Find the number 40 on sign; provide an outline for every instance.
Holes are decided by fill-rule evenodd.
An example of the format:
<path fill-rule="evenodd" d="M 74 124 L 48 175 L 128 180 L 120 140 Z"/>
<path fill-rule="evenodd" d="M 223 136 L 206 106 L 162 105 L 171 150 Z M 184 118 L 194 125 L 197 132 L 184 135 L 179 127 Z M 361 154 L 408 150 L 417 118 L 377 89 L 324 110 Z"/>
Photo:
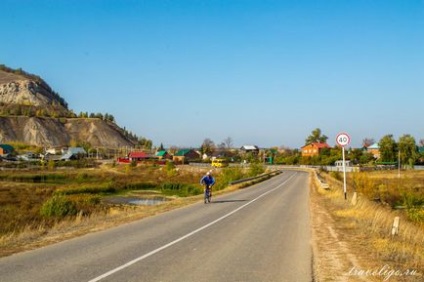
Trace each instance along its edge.
<path fill-rule="evenodd" d="M 344 133 L 339 133 L 336 138 L 336 140 L 337 144 L 343 147 L 347 146 L 350 142 L 350 138 L 348 134 Z"/>

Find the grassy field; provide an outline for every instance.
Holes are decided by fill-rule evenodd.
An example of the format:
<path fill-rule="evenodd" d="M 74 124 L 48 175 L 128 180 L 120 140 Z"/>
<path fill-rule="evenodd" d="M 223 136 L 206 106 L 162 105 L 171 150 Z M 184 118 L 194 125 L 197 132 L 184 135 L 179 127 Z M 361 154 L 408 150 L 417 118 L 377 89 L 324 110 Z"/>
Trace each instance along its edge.
<path fill-rule="evenodd" d="M 51 226 L 61 220 L 81 214 L 87 216 L 97 213 L 107 213 L 110 206 L 106 200 L 111 197 L 119 195 L 124 197 L 134 191 L 141 190 L 155 190 L 168 196 L 184 196 L 198 194 L 202 192 L 200 185 L 196 185 L 201 176 L 201 172 L 179 172 L 174 169 L 168 171 L 160 167 L 146 166 L 133 167 L 124 166 L 115 168 L 97 169 L 77 169 L 34 171 L 0 171 L 0 235 L 11 233 L 16 233 L 33 228 L 40 228 L 40 225 Z"/>
<path fill-rule="evenodd" d="M 62 234 L 56 236 L 73 236 L 77 233 L 87 233 L 93 229 L 106 228 L 114 225 L 150 215 L 165 210 L 174 208 L 182 203 L 181 199 L 187 199 L 191 202 L 190 196 L 196 196 L 193 201 L 199 201 L 204 189 L 199 183 L 200 179 L 211 167 L 201 167 L 197 168 L 188 166 L 176 167 L 172 165 L 160 166 L 150 164 L 134 166 L 130 165 L 108 165 L 97 168 L 82 169 L 60 168 L 33 171 L 29 170 L 0 170 L 0 251 L 0 256 L 35 247 L 46 237 L 54 241 L 54 233 Z M 214 188 L 215 193 L 227 187 L 229 182 L 265 172 L 257 167 L 247 168 L 227 168 L 213 171 L 217 182 Z M 128 204 L 124 199 L 144 199 L 153 197 L 168 200 L 163 204 L 154 207 Z"/>
<path fill-rule="evenodd" d="M 416 171 L 411 170 L 402 172 L 394 171 L 384 171 L 366 172 L 349 174 L 348 182 L 349 182 L 353 191 L 356 191 L 369 199 L 390 207 L 396 209 L 403 209 L 409 220 L 418 223 L 424 223 L 424 171 Z"/>
<path fill-rule="evenodd" d="M 348 174 L 347 181 L 347 188 L 348 200 L 344 199 L 342 182 L 339 174 L 319 172 L 319 177 L 329 184 L 330 189 L 318 189 L 321 196 L 320 204 L 325 205 L 332 217 L 333 227 L 339 234 L 339 238 L 352 250 L 357 259 L 357 264 L 362 266 L 362 269 L 381 269 L 388 266 L 392 270 L 400 270 L 404 272 L 411 270 L 417 271 L 420 275 L 393 278 L 393 281 L 421 281 L 424 273 L 424 245 L 423 194 L 424 172 L 418 171 L 402 171 L 399 177 L 398 171 L 367 172 Z M 393 234 L 393 224 L 396 217 L 400 219 L 399 229 Z M 352 194 L 357 193 L 357 201 L 353 202 Z"/>

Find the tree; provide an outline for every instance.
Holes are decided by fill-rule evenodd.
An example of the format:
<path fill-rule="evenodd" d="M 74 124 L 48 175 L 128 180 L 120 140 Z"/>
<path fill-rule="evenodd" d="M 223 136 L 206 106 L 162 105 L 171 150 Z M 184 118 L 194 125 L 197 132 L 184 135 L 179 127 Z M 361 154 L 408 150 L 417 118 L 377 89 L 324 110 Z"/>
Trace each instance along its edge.
<path fill-rule="evenodd" d="M 305 144 L 318 143 L 324 143 L 326 142 L 328 138 L 326 135 L 322 135 L 321 129 L 317 128 L 316 129 L 312 131 L 311 135 L 309 135 L 305 141 Z"/>
<path fill-rule="evenodd" d="M 164 149 L 163 143 L 161 143 L 158 150 L 161 151 L 165 150 Z"/>
<path fill-rule="evenodd" d="M 365 148 L 367 148 L 375 143 L 375 140 L 372 138 L 365 138 L 364 140 L 363 138 L 362 145 Z"/>
<path fill-rule="evenodd" d="M 226 137 L 228 138 L 224 139 L 223 143 L 224 143 L 227 149 L 231 149 L 233 145 L 233 142 L 231 137 Z"/>
<path fill-rule="evenodd" d="M 388 134 L 381 138 L 379 142 L 380 152 L 380 160 L 383 162 L 395 162 L 397 159 L 397 154 L 396 156 L 397 150 L 397 145 L 394 139 L 392 134 Z"/>
<path fill-rule="evenodd" d="M 212 139 L 206 138 L 203 142 L 200 148 L 200 150 L 202 153 L 203 154 L 211 155 L 214 152 L 216 148 L 215 143 L 211 140 Z"/>
<path fill-rule="evenodd" d="M 400 160 L 401 164 L 407 164 L 412 167 L 415 163 L 418 157 L 418 153 L 415 138 L 408 134 L 406 134 L 399 138 L 399 142 L 398 144 Z"/>
<path fill-rule="evenodd" d="M 144 148 L 150 150 L 152 148 L 153 144 L 154 143 L 150 140 L 146 138 L 142 137 L 139 137 L 137 141 L 138 145 L 139 145 Z M 134 138 L 134 137 L 135 136 L 131 137 Z"/>

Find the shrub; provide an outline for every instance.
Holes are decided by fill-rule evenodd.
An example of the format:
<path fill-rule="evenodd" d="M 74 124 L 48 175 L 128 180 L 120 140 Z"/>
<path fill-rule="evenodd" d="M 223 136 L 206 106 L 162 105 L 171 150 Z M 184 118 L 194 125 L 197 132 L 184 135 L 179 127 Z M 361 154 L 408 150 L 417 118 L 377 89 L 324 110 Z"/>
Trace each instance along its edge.
<path fill-rule="evenodd" d="M 265 172 L 265 167 L 262 163 L 256 162 L 252 163 L 251 163 L 249 167 L 249 176 L 253 177 L 261 174 Z"/>
<path fill-rule="evenodd" d="M 166 172 L 168 176 L 168 177 L 172 177 L 177 175 L 177 172 L 176 167 L 174 163 L 175 162 L 167 161 L 166 163 L 165 170 L 166 168 Z"/>
<path fill-rule="evenodd" d="M 230 182 L 242 179 L 246 177 L 245 174 L 241 168 L 237 167 L 229 167 L 221 170 L 221 174 L 216 178 L 216 183 L 214 187 L 215 190 L 220 190 L 225 188 Z"/>
<path fill-rule="evenodd" d="M 407 211 L 407 215 L 410 220 L 414 222 L 419 222 L 424 223 L 424 210 L 421 208 L 417 208 L 413 207 L 415 208 L 408 208 Z"/>
<path fill-rule="evenodd" d="M 62 217 L 72 215 L 76 215 L 77 211 L 76 204 L 72 201 L 63 196 L 53 196 L 53 197 L 45 202 L 42 206 L 40 210 L 41 215 L 45 217 Z"/>

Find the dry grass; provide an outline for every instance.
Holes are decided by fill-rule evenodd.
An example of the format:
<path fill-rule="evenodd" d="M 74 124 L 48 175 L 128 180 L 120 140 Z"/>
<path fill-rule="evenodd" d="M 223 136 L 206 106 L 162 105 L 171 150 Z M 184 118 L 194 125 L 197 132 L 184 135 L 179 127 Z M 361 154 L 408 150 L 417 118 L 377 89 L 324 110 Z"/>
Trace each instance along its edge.
<path fill-rule="evenodd" d="M 0 257 L 9 255 L 15 253 L 33 249 L 53 243 L 58 242 L 92 232 L 108 229 L 108 228 L 140 219 L 181 207 L 185 205 L 197 202 L 201 199 L 201 196 L 192 196 L 194 197 L 180 198 L 154 206 L 138 206 L 118 205 L 110 207 L 105 213 L 96 213 L 89 216 L 78 216 L 55 222 L 52 226 L 47 226 L 41 223 L 38 227 L 30 226 L 18 232 L 12 232 L 0 237 Z"/>
<path fill-rule="evenodd" d="M 394 210 L 387 204 L 378 203 L 371 201 L 361 193 L 356 204 L 352 203 L 352 189 L 348 189 L 348 200 L 344 199 L 342 184 L 324 173 L 319 176 L 330 184 L 330 189 L 325 190 L 316 185 L 313 193 L 317 199 L 314 203 L 325 210 L 328 216 L 326 223 L 332 230 L 333 236 L 337 236 L 338 242 L 346 248 L 343 262 L 344 266 L 333 272 L 333 277 L 337 277 L 342 281 L 384 281 L 389 278 L 393 281 L 422 281 L 424 272 L 424 225 L 409 220 L 404 210 Z M 415 275 L 407 275 L 392 277 L 381 275 L 373 275 L 360 272 L 353 276 L 346 275 L 351 272 L 356 273 L 357 269 L 364 270 L 379 270 L 378 272 L 389 274 L 389 270 L 404 273 L 411 270 L 416 271 Z M 399 234 L 393 236 L 391 232 L 395 216 L 400 218 Z M 318 243 L 318 253 L 322 252 L 320 258 L 325 261 L 328 250 L 328 246 Z M 371 174 L 371 180 L 367 179 L 370 183 L 381 179 L 377 176 L 384 177 L 385 182 L 388 179 L 396 179 L 396 177 L 388 178 L 386 174 Z M 335 281 L 321 274 L 322 281 Z M 413 178 L 410 174 L 408 177 Z"/>
<path fill-rule="evenodd" d="M 107 166 L 99 170 L 83 170 L 67 172 L 63 183 L 45 184 L 3 182 L 0 192 L 4 204 L 1 208 L 6 212 L 0 214 L 1 226 L 8 226 L 9 231 L 0 233 L 0 257 L 27 250 L 33 249 L 45 245 L 95 231 L 102 230 L 125 223 L 144 218 L 200 201 L 204 195 L 185 197 L 172 197 L 172 201 L 167 201 L 159 205 L 151 206 L 139 206 L 116 204 L 117 205 L 106 204 L 87 214 L 80 213 L 76 216 L 57 219 L 42 219 L 39 211 L 42 203 L 52 195 L 54 191 L 75 189 L 82 185 L 87 186 L 100 181 L 106 182 L 113 180 L 116 185 L 122 185 L 137 181 L 161 183 L 192 183 L 197 185 L 200 178 L 209 168 L 180 167 L 179 171 L 169 174 L 163 167 L 151 167 L 141 166 L 134 168 L 127 166 L 119 166 L 114 168 Z M 142 196 L 146 193 L 152 193 L 152 191 L 139 190 L 129 191 L 124 192 L 130 197 Z M 213 193 L 216 195 L 241 188 L 244 183 L 227 187 Z M 216 172 L 215 177 L 221 177 Z M 75 182 L 69 182 L 72 178 Z M 26 204 L 29 200 L 31 205 Z"/>
<path fill-rule="evenodd" d="M 82 203 L 85 214 L 80 213 L 76 216 L 61 218 L 44 218 L 40 213 L 40 209 L 45 201 L 51 198 L 55 191 L 68 191 L 85 187 L 101 187 L 106 183 L 112 183 L 117 186 L 154 181 L 159 184 L 167 182 L 178 183 L 197 183 L 204 171 L 183 171 L 170 175 L 159 167 L 139 167 L 128 169 L 128 166 L 119 166 L 114 168 L 106 167 L 99 170 L 86 169 L 82 170 L 56 171 L 40 171 L 36 172 L 22 171 L 6 172 L 0 171 L 1 182 L 0 189 L 0 257 L 24 250 L 32 249 L 42 245 L 97 230 L 103 229 L 138 218 L 142 218 L 160 212 L 180 206 L 182 201 L 177 199 L 155 207 L 129 206 L 113 206 L 103 202 L 96 205 L 90 205 L 86 200 L 94 196 L 82 194 L 66 196 L 72 199 L 76 199 Z M 46 174 L 53 180 L 42 183 L 33 182 L 34 176 L 38 177 Z M 123 189 L 125 194 L 132 190 Z M 61 177 L 56 177 L 56 173 Z M 192 199 L 188 198 L 188 202 Z"/>

